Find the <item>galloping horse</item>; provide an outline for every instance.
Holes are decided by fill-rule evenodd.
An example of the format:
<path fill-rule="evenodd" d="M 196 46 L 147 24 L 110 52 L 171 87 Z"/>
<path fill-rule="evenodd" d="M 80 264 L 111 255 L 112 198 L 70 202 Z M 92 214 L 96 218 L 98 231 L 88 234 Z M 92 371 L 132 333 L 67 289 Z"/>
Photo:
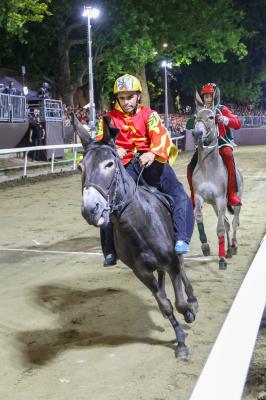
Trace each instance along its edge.
<path fill-rule="evenodd" d="M 114 140 L 119 131 L 114 127 L 110 126 L 110 117 L 103 117 L 104 129 L 103 139 L 100 143 L 92 139 L 73 114 L 73 122 L 74 128 L 80 137 L 85 151 L 84 157 L 80 167 L 82 174 L 82 192 L 83 196 L 82 215 L 90 225 L 105 227 L 110 219 L 113 225 L 115 246 L 118 257 L 130 268 L 141 282 L 149 288 L 157 301 L 162 314 L 168 318 L 174 329 L 178 343 L 175 352 L 176 356 L 187 357 L 188 349 L 185 343 L 185 334 L 174 315 L 173 307 L 165 292 L 165 272 L 169 274 L 174 289 L 176 309 L 183 315 L 186 322 L 190 323 L 194 321 L 198 305 L 197 300 L 193 293 L 193 288 L 185 273 L 182 257 L 177 256 L 175 252 L 171 213 L 166 205 L 165 200 L 161 199 L 162 193 L 156 195 L 146 188 L 137 185 L 123 167 L 114 146 Z M 183 284 L 188 299 L 185 300 L 183 289 Z M 158 280 L 154 275 L 154 271 L 158 271 Z"/>
<path fill-rule="evenodd" d="M 206 202 L 212 205 L 218 218 L 217 227 L 217 234 L 219 242 L 219 269 L 227 269 L 227 262 L 225 258 L 224 236 L 226 231 L 227 241 L 227 252 L 226 256 L 229 257 L 237 253 L 237 244 L 236 233 L 239 226 L 239 216 L 241 206 L 232 207 L 227 205 L 227 170 L 219 153 L 218 142 L 218 129 L 215 121 L 216 115 L 220 110 L 216 107 L 219 103 L 219 92 L 215 95 L 216 100 L 216 104 L 213 109 L 205 108 L 197 91 L 196 94 L 196 105 L 195 126 L 192 133 L 195 143 L 198 147 L 198 161 L 192 176 L 192 182 L 195 195 L 195 217 L 197 224 L 202 245 L 202 250 L 204 255 L 210 255 L 210 249 L 204 228 L 202 210 L 203 203 Z M 236 166 L 236 175 L 238 191 L 237 195 L 241 198 L 243 187 L 243 178 L 238 168 Z M 225 214 L 227 209 L 234 217 L 232 223 L 233 231 L 232 242 L 230 238 L 230 224 Z"/>

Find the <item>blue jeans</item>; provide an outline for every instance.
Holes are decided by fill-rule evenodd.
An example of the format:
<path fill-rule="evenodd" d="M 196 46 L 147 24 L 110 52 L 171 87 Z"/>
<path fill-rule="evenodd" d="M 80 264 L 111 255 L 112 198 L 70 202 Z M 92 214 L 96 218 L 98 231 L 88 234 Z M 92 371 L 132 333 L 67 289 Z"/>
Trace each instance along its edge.
<path fill-rule="evenodd" d="M 191 239 L 194 227 L 194 214 L 191 202 L 181 183 L 177 178 L 174 171 L 168 163 L 162 164 L 155 160 L 150 167 L 144 169 L 142 176 L 148 184 L 155 187 L 160 191 L 169 195 L 173 199 L 172 206 L 173 210 L 172 212 L 175 241 L 182 240 L 189 243 Z M 138 177 L 138 173 L 136 169 L 136 164 L 132 162 L 126 165 L 126 170 L 136 183 Z"/>

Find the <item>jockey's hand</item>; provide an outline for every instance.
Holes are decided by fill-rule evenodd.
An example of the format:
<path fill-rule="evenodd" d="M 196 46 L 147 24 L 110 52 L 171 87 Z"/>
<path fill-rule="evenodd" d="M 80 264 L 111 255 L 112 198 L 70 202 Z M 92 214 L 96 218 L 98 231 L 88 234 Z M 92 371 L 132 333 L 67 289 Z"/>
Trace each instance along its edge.
<path fill-rule="evenodd" d="M 117 147 L 116 150 L 120 159 L 123 159 L 127 153 L 127 150 L 121 147 Z"/>
<path fill-rule="evenodd" d="M 145 152 L 147 153 L 143 153 L 139 158 L 139 161 L 141 166 L 149 167 L 153 162 L 155 158 L 155 154 L 151 152 Z"/>
<path fill-rule="evenodd" d="M 223 115 L 219 115 L 218 117 L 218 121 L 224 125 L 227 126 L 229 123 L 229 118 Z"/>

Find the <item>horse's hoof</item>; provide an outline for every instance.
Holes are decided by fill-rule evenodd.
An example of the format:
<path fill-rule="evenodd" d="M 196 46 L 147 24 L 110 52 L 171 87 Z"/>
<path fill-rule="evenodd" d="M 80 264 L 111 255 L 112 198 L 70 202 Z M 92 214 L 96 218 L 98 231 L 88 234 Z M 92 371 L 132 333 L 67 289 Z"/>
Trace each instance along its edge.
<path fill-rule="evenodd" d="M 185 322 L 190 323 L 192 323 L 195 319 L 195 315 L 192 311 L 188 310 L 186 311 L 185 311 L 183 315 L 184 315 Z"/>
<path fill-rule="evenodd" d="M 189 354 L 189 352 L 188 347 L 184 344 L 178 344 L 175 350 L 175 354 L 176 358 L 187 359 Z"/>
<path fill-rule="evenodd" d="M 201 247 L 202 251 L 204 256 L 209 256 L 210 254 L 210 247 L 208 243 L 203 243 Z"/>
<path fill-rule="evenodd" d="M 219 269 L 222 270 L 226 270 L 227 268 L 227 264 L 226 260 L 219 260 Z"/>
<path fill-rule="evenodd" d="M 194 301 L 188 301 L 188 303 L 189 307 L 194 314 L 197 314 L 199 310 L 199 305 L 197 300 L 196 297 Z"/>
<path fill-rule="evenodd" d="M 236 255 L 238 250 L 238 248 L 234 246 L 231 246 L 231 253 L 232 255 Z"/>
<path fill-rule="evenodd" d="M 228 247 L 226 254 L 226 258 L 232 258 L 233 253 L 232 252 L 232 247 L 230 247 L 229 249 Z"/>

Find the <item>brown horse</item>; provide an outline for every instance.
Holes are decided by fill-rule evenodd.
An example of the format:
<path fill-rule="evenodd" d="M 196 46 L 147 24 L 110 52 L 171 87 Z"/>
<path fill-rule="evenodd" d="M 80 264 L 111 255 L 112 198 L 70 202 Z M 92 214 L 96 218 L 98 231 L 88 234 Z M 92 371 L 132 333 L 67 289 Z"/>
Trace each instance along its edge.
<path fill-rule="evenodd" d="M 174 329 L 177 340 L 176 356 L 187 357 L 188 351 L 185 341 L 185 333 L 174 316 L 173 307 L 165 292 L 165 272 L 169 275 L 174 289 L 176 309 L 182 314 L 187 323 L 194 321 L 198 305 L 197 300 L 193 293 L 192 286 L 185 273 L 182 256 L 175 254 L 173 230 L 171 214 L 165 200 L 159 192 L 155 195 L 154 190 L 136 185 L 121 163 L 114 146 L 114 140 L 119 131 L 115 128 L 110 126 L 110 117 L 104 117 L 104 133 L 102 142 L 96 142 L 92 140 L 86 131 L 73 115 L 73 125 L 80 137 L 85 151 L 84 159 L 80 165 L 82 172 L 82 192 L 83 196 L 82 215 L 89 224 L 99 227 L 103 227 L 107 225 L 110 219 L 113 225 L 115 248 L 118 256 L 151 291 L 154 296 L 163 315 L 168 318 Z M 183 284 L 187 297 L 186 301 L 183 290 Z M 154 274 L 156 270 L 158 274 L 158 280 Z"/>

